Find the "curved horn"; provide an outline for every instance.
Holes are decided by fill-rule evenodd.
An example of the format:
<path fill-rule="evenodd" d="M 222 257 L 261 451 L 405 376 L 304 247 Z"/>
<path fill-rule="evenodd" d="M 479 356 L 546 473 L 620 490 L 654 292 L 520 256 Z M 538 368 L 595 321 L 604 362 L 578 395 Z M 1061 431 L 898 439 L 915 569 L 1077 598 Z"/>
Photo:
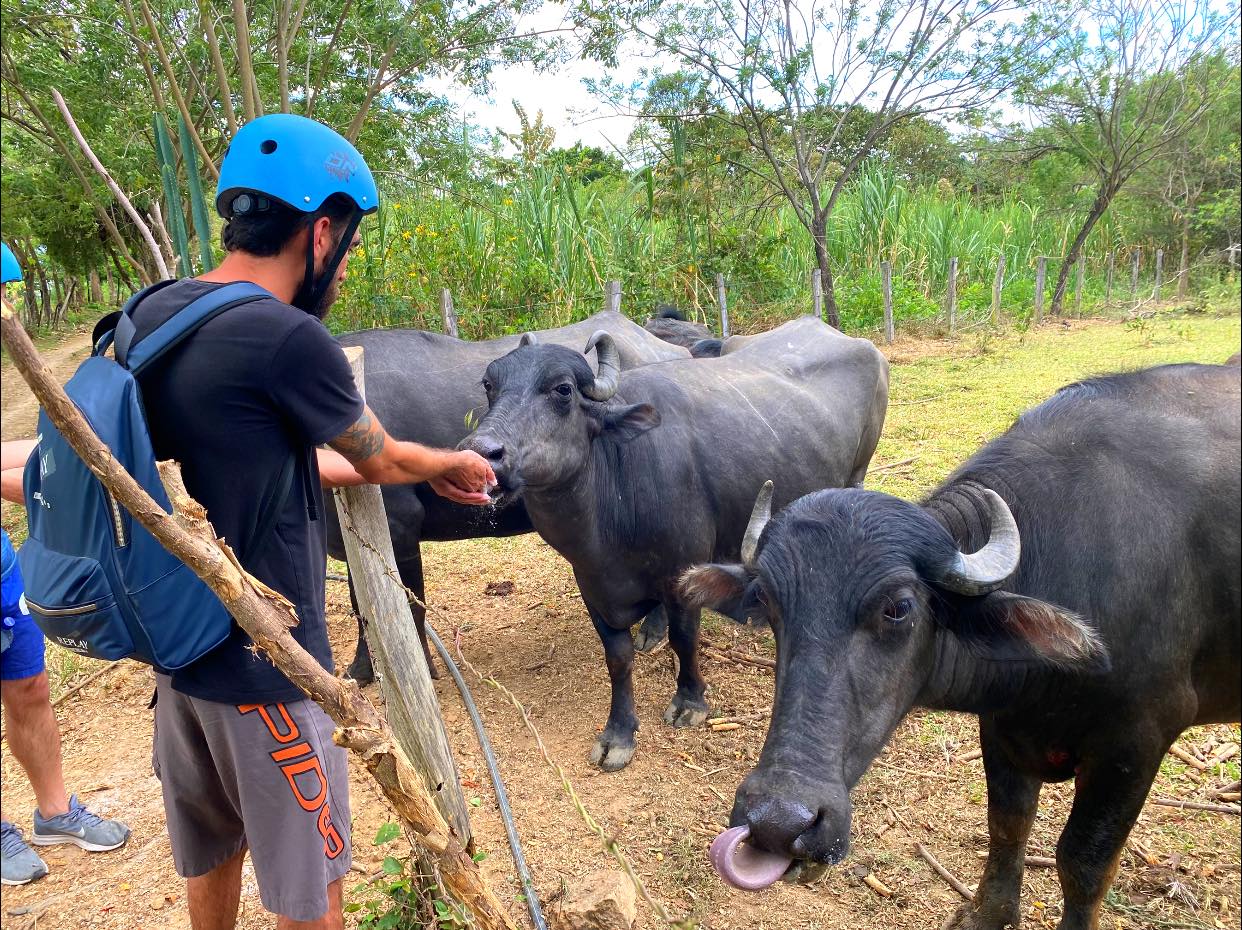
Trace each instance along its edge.
<path fill-rule="evenodd" d="M 991 489 L 983 489 L 990 510 L 990 529 L 988 542 L 975 553 L 969 554 L 958 552 L 951 567 L 934 581 L 941 586 L 957 593 L 972 596 L 983 595 L 1001 586 L 1017 568 L 1021 552 L 1020 534 L 1012 513 L 1004 500 Z"/>
<path fill-rule="evenodd" d="M 607 331 L 599 330 L 592 335 L 584 350 L 585 354 L 596 348 L 598 363 L 598 372 L 592 385 L 583 391 L 586 396 L 597 401 L 606 401 L 614 395 L 617 389 L 620 370 L 620 354 L 611 335 Z"/>
<path fill-rule="evenodd" d="M 519 343 L 519 348 L 538 344 L 538 337 L 532 332 L 526 332 L 522 334 Z"/>
<path fill-rule="evenodd" d="M 741 555 L 744 565 L 748 567 L 753 566 L 760 537 L 771 516 L 771 507 L 774 490 L 774 486 L 772 480 L 767 480 L 759 490 L 741 546 Z"/>

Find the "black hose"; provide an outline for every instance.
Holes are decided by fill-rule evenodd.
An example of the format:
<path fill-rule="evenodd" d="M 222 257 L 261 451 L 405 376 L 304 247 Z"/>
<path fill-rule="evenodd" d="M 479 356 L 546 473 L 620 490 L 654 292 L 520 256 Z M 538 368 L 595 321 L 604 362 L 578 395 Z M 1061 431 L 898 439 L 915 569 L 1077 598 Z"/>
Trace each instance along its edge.
<path fill-rule="evenodd" d="M 484 755 L 524 895 L 535 930 L 547 930 L 547 926 L 522 848 L 495 754 L 478 711 L 463 677 L 440 638 L 429 625 L 424 628 L 450 672 L 471 718 L 479 743 Z"/>

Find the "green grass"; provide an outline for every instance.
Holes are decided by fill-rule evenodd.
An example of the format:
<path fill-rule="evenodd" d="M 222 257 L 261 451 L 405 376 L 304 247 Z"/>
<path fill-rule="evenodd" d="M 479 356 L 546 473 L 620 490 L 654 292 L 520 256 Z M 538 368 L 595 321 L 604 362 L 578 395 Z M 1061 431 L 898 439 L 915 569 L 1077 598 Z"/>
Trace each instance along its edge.
<path fill-rule="evenodd" d="M 950 346 L 946 355 L 934 355 L 903 362 L 900 344 L 896 349 L 890 375 L 890 404 L 885 428 L 872 467 L 914 458 L 908 465 L 874 473 L 867 481 L 867 487 L 908 499 L 920 499 L 982 445 L 1005 431 L 1021 412 L 1049 397 L 1060 387 L 1089 376 L 1175 362 L 1221 362 L 1238 351 L 1242 330 L 1235 304 L 1229 317 L 1207 313 L 1158 315 L 1138 326 L 1095 320 L 1067 329 L 1058 323 L 991 338 L 986 342 L 965 340 Z"/>

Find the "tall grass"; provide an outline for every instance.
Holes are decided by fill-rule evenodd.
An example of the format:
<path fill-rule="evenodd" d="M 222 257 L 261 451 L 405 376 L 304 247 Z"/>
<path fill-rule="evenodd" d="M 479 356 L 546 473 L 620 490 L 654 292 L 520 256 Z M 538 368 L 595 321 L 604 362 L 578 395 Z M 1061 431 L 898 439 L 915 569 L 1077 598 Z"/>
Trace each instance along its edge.
<path fill-rule="evenodd" d="M 809 310 L 813 255 L 809 238 L 789 206 L 697 208 L 683 178 L 659 181 L 649 168 L 629 178 L 607 178 L 585 185 L 562 172 L 541 169 L 486 196 L 450 196 L 410 188 L 387 192 L 378 215 L 364 224 L 362 245 L 352 262 L 343 301 L 329 321 L 336 329 L 393 326 L 439 329 L 439 294 L 444 287 L 452 293 L 463 337 L 475 338 L 565 323 L 600 309 L 607 280 L 622 281 L 625 309 L 638 318 L 665 300 L 709 321 L 715 321 L 714 277 L 725 274 L 735 329 L 757 328 Z M 860 332 L 878 325 L 881 318 L 880 261 L 893 263 L 895 312 L 900 323 L 941 317 L 950 258 L 959 259 L 958 317 L 965 325 L 988 318 L 998 256 L 1007 257 L 1003 313 L 1022 320 L 1032 312 L 1035 260 L 1049 255 L 1048 290 L 1080 218 L 1067 212 L 1054 215 L 1016 199 L 984 204 L 944 182 L 915 188 L 878 164 L 861 172 L 843 195 L 829 227 L 829 247 L 844 327 Z M 1145 283 L 1150 278 L 1153 243 L 1127 243 L 1118 225 L 1106 217 L 1087 243 L 1084 306 L 1102 299 L 1108 252 L 1115 252 L 1114 300 L 1128 298 L 1130 250 L 1143 246 Z M 761 196 L 737 189 L 732 203 L 755 204 Z M 1177 270 L 1166 263 L 1165 280 L 1171 282 Z"/>

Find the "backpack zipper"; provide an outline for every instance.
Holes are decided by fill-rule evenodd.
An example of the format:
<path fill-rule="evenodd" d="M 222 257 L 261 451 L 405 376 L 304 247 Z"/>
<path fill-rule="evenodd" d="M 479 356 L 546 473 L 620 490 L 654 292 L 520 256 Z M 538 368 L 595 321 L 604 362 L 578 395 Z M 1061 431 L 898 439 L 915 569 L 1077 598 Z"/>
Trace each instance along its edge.
<path fill-rule="evenodd" d="M 125 547 L 127 544 L 121 508 L 118 502 L 111 492 L 105 489 L 105 493 L 110 506 L 113 520 L 113 529 L 117 547 Z"/>
<path fill-rule="evenodd" d="M 51 608 L 36 604 L 27 597 L 26 604 L 33 611 L 47 617 L 58 617 L 71 616 L 89 613 L 96 611 L 98 606 L 96 602 L 65 608 Z"/>

